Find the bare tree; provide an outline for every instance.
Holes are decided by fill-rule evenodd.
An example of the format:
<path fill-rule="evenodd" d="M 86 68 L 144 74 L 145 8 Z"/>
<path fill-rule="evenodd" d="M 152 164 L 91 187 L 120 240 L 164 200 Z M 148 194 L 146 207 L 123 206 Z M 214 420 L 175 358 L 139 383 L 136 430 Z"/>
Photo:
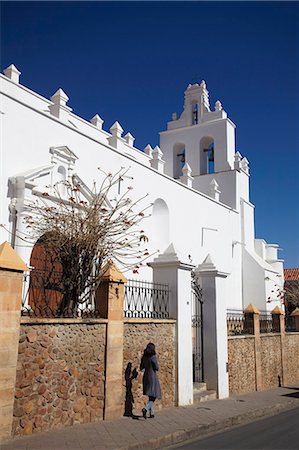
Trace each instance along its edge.
<path fill-rule="evenodd" d="M 30 212 L 26 218 L 29 237 L 43 246 L 47 258 L 52 260 L 48 268 L 48 288 L 61 292 L 62 296 L 59 308 L 59 315 L 67 309 L 73 311 L 79 303 L 85 302 L 96 290 L 101 280 L 103 265 L 110 260 L 114 260 L 124 270 L 132 269 L 136 274 L 140 266 L 150 255 L 147 249 L 142 247 L 149 240 L 140 227 L 140 222 L 147 216 L 146 211 L 152 205 L 140 206 L 144 203 L 145 196 L 133 202 L 129 195 L 132 187 L 127 187 L 124 193 L 111 198 L 117 186 L 124 178 L 127 170 L 122 170 L 113 175 L 104 173 L 103 181 L 99 187 L 94 183 L 93 189 L 89 190 L 78 178 L 74 177 L 68 181 L 57 183 L 28 206 Z M 60 276 L 54 276 L 53 271 L 57 270 L 58 266 L 60 271 Z"/>
<path fill-rule="evenodd" d="M 284 303 L 286 307 L 288 312 L 292 312 L 296 307 L 299 307 L 299 281 L 297 280 L 286 280 L 282 294 L 284 301 Z"/>

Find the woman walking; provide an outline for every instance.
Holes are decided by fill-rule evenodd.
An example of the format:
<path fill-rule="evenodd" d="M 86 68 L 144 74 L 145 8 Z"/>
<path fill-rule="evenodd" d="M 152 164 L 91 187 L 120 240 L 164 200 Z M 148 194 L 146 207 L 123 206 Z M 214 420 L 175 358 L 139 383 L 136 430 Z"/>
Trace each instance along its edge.
<path fill-rule="evenodd" d="M 141 360 L 140 369 L 141 370 L 145 369 L 145 372 L 143 376 L 143 394 L 148 396 L 149 400 L 146 406 L 142 410 L 143 416 L 146 420 L 148 412 L 150 418 L 154 418 L 154 403 L 156 398 L 161 399 L 161 390 L 160 385 L 157 374 L 159 367 L 156 354 L 155 347 L 154 343 L 149 343 L 144 351 L 144 353 Z"/>

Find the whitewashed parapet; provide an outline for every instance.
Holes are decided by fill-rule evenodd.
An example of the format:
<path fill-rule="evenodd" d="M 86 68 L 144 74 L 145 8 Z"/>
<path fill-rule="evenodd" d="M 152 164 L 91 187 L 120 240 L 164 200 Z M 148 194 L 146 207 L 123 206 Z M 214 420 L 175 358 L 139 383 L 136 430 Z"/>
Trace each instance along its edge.
<path fill-rule="evenodd" d="M 12 81 L 16 83 L 19 83 L 19 80 L 21 73 L 14 64 L 12 64 L 3 71 L 4 75 Z"/>
<path fill-rule="evenodd" d="M 249 175 L 249 162 L 246 157 L 244 157 L 241 162 L 241 166 L 243 171 L 248 175 Z"/>
<path fill-rule="evenodd" d="M 49 106 L 50 112 L 53 116 L 57 117 L 57 118 L 66 120 L 69 114 L 72 110 L 71 108 L 67 106 L 67 102 L 69 99 L 65 92 L 64 92 L 61 88 L 56 91 L 54 95 L 50 98 L 53 103 L 53 104 Z"/>
<path fill-rule="evenodd" d="M 159 146 L 156 146 L 153 151 L 152 154 L 152 160 L 150 161 L 151 167 L 162 173 L 164 172 L 164 167 L 165 161 L 162 159 L 163 155 L 163 154 Z"/>
<path fill-rule="evenodd" d="M 218 111 L 222 111 L 223 108 L 221 103 L 218 99 L 215 103 L 215 111 L 220 112 Z"/>
<path fill-rule="evenodd" d="M 192 187 L 193 179 L 192 174 L 192 170 L 189 164 L 187 163 L 185 163 L 182 169 L 182 172 L 183 174 L 180 178 L 181 183 L 189 187 Z"/>
<path fill-rule="evenodd" d="M 97 113 L 90 121 L 97 129 L 102 130 L 102 128 L 104 121 Z"/>
<path fill-rule="evenodd" d="M 118 121 L 116 121 L 111 127 L 110 129 L 111 135 L 108 139 L 109 144 L 113 147 L 115 148 L 119 148 L 120 146 L 124 141 L 124 140 L 122 137 L 123 129 Z"/>
<path fill-rule="evenodd" d="M 234 156 L 234 169 L 237 170 L 241 170 L 242 166 L 241 162 L 242 158 L 241 154 L 238 152 L 236 152 Z"/>
<path fill-rule="evenodd" d="M 153 150 L 152 148 L 150 144 L 149 144 L 145 147 L 144 152 L 144 153 L 148 155 L 151 159 L 152 157 Z"/>
<path fill-rule="evenodd" d="M 130 132 L 128 132 L 124 137 L 125 140 L 127 144 L 131 147 L 135 146 L 134 145 L 135 138 L 134 138 Z"/>
<path fill-rule="evenodd" d="M 217 188 L 219 188 L 219 185 L 215 179 L 213 179 L 209 185 L 209 196 L 215 200 L 219 202 L 220 196 L 221 191 Z"/>

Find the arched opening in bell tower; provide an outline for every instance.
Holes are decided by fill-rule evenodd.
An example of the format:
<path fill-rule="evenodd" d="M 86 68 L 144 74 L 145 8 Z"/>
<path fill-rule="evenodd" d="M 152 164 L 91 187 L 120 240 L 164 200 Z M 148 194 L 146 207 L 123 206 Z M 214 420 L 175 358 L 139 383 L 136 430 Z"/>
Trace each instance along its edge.
<path fill-rule="evenodd" d="M 174 145 L 173 150 L 173 178 L 178 179 L 183 175 L 182 170 L 182 169 L 185 163 L 185 144 L 181 143 L 178 143 Z"/>
<path fill-rule="evenodd" d="M 192 125 L 195 125 L 199 123 L 199 109 L 197 100 L 196 100 L 192 102 Z"/>
<path fill-rule="evenodd" d="M 201 175 L 206 174 L 210 174 L 215 172 L 214 161 L 214 141 L 212 137 L 203 137 L 200 142 L 200 171 L 199 171 Z"/>

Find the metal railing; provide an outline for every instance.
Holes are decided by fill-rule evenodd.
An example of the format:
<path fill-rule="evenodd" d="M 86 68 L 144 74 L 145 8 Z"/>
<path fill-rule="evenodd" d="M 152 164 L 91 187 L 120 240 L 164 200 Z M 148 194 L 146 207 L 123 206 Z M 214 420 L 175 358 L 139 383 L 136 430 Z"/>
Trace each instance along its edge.
<path fill-rule="evenodd" d="M 227 332 L 228 336 L 243 335 L 249 334 L 253 334 L 253 320 L 252 315 L 246 314 L 241 310 L 227 310 Z"/>
<path fill-rule="evenodd" d="M 94 294 L 90 293 L 90 295 L 84 297 L 84 301 L 70 301 L 66 298 L 66 294 L 61 279 L 61 271 L 34 269 L 24 273 L 23 290 L 21 316 L 25 317 L 46 318 L 100 318 L 100 312 L 95 309 Z"/>
<path fill-rule="evenodd" d="M 168 285 L 146 282 L 147 281 L 132 280 L 128 280 L 128 282 L 125 286 L 124 313 L 124 317 L 129 318 L 150 318 L 165 319 L 169 318 L 169 289 Z"/>
<path fill-rule="evenodd" d="M 272 314 L 269 312 L 265 311 L 261 311 L 260 316 L 259 314 L 260 328 L 260 332 L 261 334 L 272 333 L 277 331 L 274 326 Z"/>

